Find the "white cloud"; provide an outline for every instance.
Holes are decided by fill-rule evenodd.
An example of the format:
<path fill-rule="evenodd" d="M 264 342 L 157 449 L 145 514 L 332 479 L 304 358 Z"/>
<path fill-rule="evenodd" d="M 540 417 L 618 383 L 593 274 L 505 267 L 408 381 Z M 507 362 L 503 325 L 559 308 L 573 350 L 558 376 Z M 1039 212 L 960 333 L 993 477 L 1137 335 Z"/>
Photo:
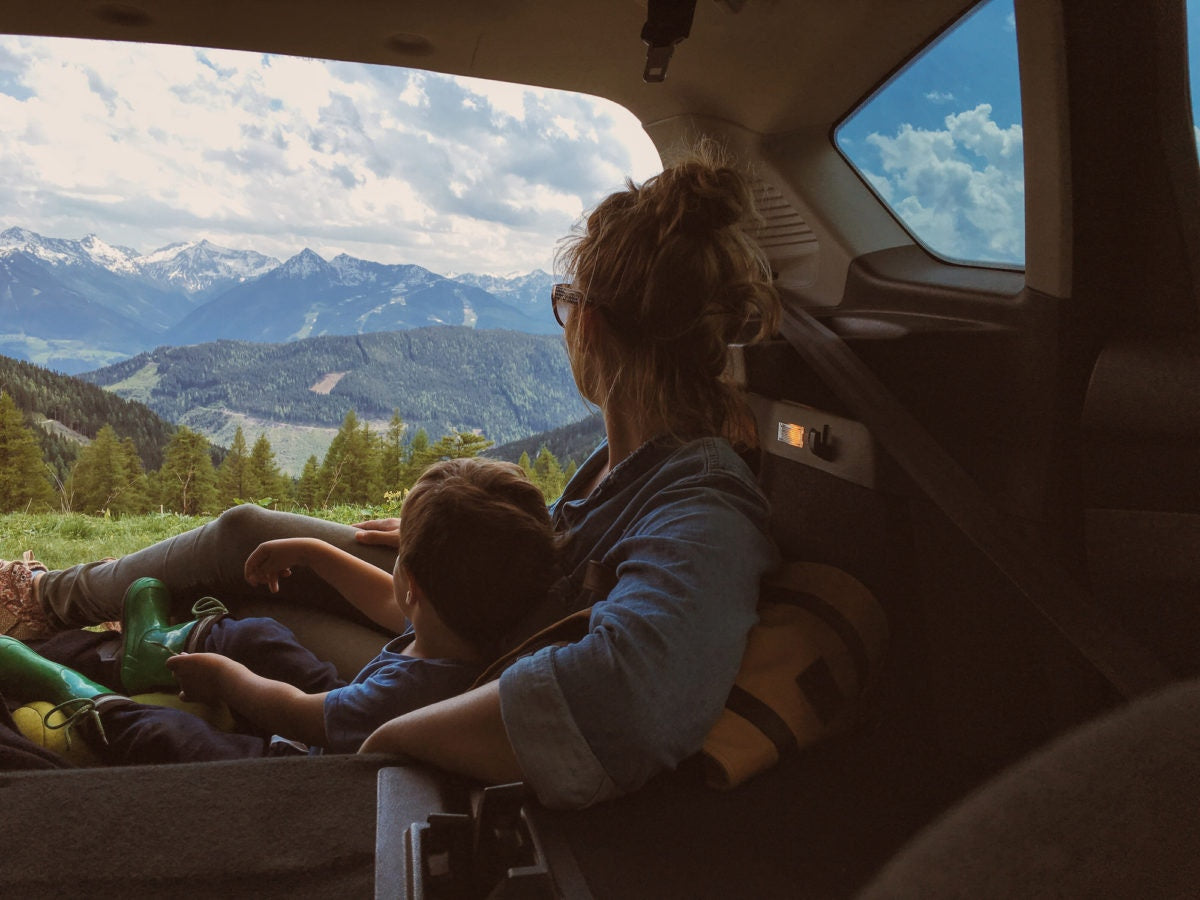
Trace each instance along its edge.
<path fill-rule="evenodd" d="M 629 175 L 640 181 L 659 169 L 656 152 L 632 115 L 597 98 L 401 69 L 226 51 L 0 36 L 0 84 L 17 86 L 0 95 L 0 227 L 17 224 L 56 238 L 96 233 L 106 240 L 146 251 L 173 241 L 202 238 L 287 258 L 307 245 L 328 257 L 340 252 L 385 262 L 419 263 L 436 271 L 509 272 L 549 266 L 555 244 L 579 215 Z"/>
<path fill-rule="evenodd" d="M 954 94 L 950 92 L 940 91 L 929 91 L 924 95 L 925 99 L 929 100 L 934 103 L 939 104 L 950 102 L 954 100 Z"/>
<path fill-rule="evenodd" d="M 1023 133 L 1019 123 L 1001 129 L 991 118 L 991 105 L 982 104 L 973 109 L 946 116 L 944 130 L 923 130 L 904 123 L 892 137 L 871 133 L 866 141 L 879 152 L 882 172 L 867 172 L 867 177 L 919 239 L 936 252 L 951 258 L 980 261 L 1019 262 L 1024 258 L 1024 230 Z"/>
<path fill-rule="evenodd" d="M 494 117 L 493 121 L 498 125 L 502 124 L 505 118 L 510 118 L 518 122 L 525 122 L 527 101 L 531 98 L 539 98 L 545 95 L 547 91 L 513 84 L 492 82 L 474 78 L 461 78 L 457 80 L 464 89 L 476 95 L 492 110 Z"/>
<path fill-rule="evenodd" d="M 562 115 L 555 115 L 552 120 L 554 127 L 560 132 L 573 140 L 579 140 L 581 134 L 580 129 L 580 123 Z"/>

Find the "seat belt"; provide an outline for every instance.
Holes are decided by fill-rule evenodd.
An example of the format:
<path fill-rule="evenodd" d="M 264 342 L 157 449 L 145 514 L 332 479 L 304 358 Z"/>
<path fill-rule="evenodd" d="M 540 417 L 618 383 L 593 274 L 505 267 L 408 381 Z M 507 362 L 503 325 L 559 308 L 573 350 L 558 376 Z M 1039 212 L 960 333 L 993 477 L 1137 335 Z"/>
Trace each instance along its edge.
<path fill-rule="evenodd" d="M 802 308 L 785 308 L 779 329 L 785 339 L 874 436 L 914 482 L 1027 599 L 1033 607 L 1087 659 L 1125 700 L 1145 694 L 1174 680 L 1161 662 L 1130 636 L 1105 610 L 1095 604 L 1080 585 L 1059 565 L 1008 524 L 994 502 L 930 434 L 842 339 Z"/>
<path fill-rule="evenodd" d="M 665 81 L 668 65 L 676 45 L 689 36 L 697 0 L 647 0 L 647 19 L 642 28 L 641 37 L 648 51 L 642 80 L 647 83 L 660 83 Z"/>

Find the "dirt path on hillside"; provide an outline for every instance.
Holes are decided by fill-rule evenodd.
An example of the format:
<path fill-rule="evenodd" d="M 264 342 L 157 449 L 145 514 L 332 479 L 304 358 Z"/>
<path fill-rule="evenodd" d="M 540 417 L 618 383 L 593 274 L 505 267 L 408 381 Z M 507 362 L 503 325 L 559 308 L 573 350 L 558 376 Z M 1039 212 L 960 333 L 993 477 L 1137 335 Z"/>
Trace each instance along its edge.
<path fill-rule="evenodd" d="M 308 389 L 316 393 L 325 395 L 329 394 L 336 385 L 348 372 L 331 372 L 326 374 Z"/>

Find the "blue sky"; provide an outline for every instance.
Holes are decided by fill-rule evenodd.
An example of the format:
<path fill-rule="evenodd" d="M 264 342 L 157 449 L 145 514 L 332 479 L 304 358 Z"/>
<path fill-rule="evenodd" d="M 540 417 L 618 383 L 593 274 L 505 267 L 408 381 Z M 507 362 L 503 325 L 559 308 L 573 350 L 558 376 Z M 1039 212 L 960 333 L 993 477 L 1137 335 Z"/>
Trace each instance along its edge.
<path fill-rule="evenodd" d="M 935 252 L 952 259 L 1021 265 L 1024 258 L 1024 218 L 1023 143 L 1013 0 L 994 0 L 984 3 L 917 58 L 838 129 L 837 144 L 918 238 Z"/>
<path fill-rule="evenodd" d="M 584 211 L 631 176 L 641 181 L 660 169 L 657 153 L 633 116 L 613 103 L 583 96 L 387 67 L 176 47 L 6 36 L 0 40 L 0 228 L 17 225 L 48 236 L 77 239 L 94 232 L 105 241 L 147 252 L 172 242 L 207 239 L 222 245 L 287 258 L 307 246 L 328 259 L 340 252 L 387 263 L 415 263 L 439 272 L 520 273 L 551 266 L 555 244 Z"/>

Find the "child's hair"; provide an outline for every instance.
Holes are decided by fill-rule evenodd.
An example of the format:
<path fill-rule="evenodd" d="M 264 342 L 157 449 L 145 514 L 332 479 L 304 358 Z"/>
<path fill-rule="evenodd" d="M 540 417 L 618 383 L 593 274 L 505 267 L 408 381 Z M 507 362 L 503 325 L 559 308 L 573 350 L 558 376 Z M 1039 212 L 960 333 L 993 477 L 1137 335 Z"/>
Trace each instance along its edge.
<path fill-rule="evenodd" d="M 481 458 L 461 458 L 437 462 L 422 475 L 404 500 L 398 562 L 414 578 L 443 622 L 455 633 L 472 643 L 489 661 L 505 649 L 499 641 L 542 601 L 558 573 L 556 545 L 544 496 L 517 464 Z"/>

